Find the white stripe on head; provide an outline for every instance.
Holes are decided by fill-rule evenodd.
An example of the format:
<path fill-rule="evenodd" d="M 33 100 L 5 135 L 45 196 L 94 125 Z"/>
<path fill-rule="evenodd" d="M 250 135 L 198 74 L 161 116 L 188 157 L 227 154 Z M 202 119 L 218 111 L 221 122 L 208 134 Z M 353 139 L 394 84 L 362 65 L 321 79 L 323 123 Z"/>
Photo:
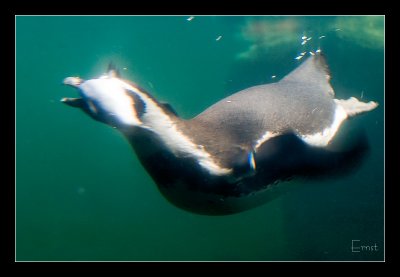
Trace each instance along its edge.
<path fill-rule="evenodd" d="M 174 154 L 179 157 L 191 157 L 197 160 L 198 163 L 211 174 L 220 176 L 228 174 L 232 172 L 232 169 L 220 167 L 213 159 L 211 155 L 202 147 L 193 143 L 192 141 L 179 130 L 174 122 L 152 98 L 137 88 L 119 79 L 118 80 L 123 88 L 132 92 L 139 96 L 146 106 L 146 110 L 142 117 L 141 116 L 142 123 L 141 127 L 148 129 L 156 133 L 159 137 Z"/>
<path fill-rule="evenodd" d="M 93 112 L 96 111 L 93 101 L 101 104 L 101 107 L 104 112 L 118 119 L 124 124 L 134 126 L 140 125 L 141 123 L 137 117 L 134 108 L 134 101 L 120 85 L 117 78 L 103 78 L 89 80 L 81 84 L 80 87 L 88 101 L 90 107 Z"/>

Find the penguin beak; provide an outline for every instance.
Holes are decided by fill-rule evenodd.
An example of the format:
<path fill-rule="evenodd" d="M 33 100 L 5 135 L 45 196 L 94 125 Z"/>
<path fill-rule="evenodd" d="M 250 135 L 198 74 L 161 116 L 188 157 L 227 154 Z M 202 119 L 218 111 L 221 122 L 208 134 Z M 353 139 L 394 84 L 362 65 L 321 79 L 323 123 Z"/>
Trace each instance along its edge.
<path fill-rule="evenodd" d="M 65 97 L 60 100 L 60 101 L 70 106 L 75 107 L 81 107 L 83 102 L 83 99 L 81 98 L 67 98 Z"/>
<path fill-rule="evenodd" d="M 83 99 L 81 98 L 69 98 L 65 97 L 60 100 L 60 101 L 70 106 L 75 107 L 82 107 L 83 103 Z M 66 85 L 71 86 L 75 88 L 79 88 L 80 84 L 84 83 L 83 82 L 83 80 L 81 78 L 77 77 L 68 77 L 63 80 L 63 84 Z"/>

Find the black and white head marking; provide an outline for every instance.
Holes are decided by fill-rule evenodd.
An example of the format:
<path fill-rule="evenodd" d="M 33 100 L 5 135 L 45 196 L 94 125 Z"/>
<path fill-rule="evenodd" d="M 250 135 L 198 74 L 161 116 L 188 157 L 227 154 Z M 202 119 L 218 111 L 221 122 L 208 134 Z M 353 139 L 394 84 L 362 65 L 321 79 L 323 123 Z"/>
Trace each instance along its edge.
<path fill-rule="evenodd" d="M 96 79 L 92 79 L 84 81 L 75 77 L 69 77 L 64 80 L 64 84 L 71 85 L 77 88 L 81 96 L 80 105 L 85 104 L 83 108 L 99 121 L 121 128 L 132 127 L 140 127 L 154 132 L 177 157 L 187 157 L 195 159 L 199 165 L 211 174 L 219 176 L 225 175 L 230 173 L 232 169 L 221 167 L 203 147 L 193 142 L 176 124 L 179 119 L 172 113 L 167 113 L 165 108 L 150 95 L 134 85 L 115 76 L 115 74 L 108 74 Z M 63 98 L 62 101 L 72 106 L 77 101 L 70 98 Z"/>

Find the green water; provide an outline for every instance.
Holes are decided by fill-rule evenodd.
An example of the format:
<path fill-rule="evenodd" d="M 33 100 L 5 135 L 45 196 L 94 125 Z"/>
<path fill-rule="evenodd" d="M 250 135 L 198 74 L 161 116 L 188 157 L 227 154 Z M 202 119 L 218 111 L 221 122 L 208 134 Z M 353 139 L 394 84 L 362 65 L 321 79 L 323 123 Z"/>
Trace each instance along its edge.
<path fill-rule="evenodd" d="M 384 256 L 384 161 L 384 17 L 239 17 L 197 16 L 189 21 L 187 17 L 32 17 L 16 17 L 16 261 L 60 260 L 65 261 L 144 261 L 203 260 L 216 261 L 257 260 L 261 261 L 290 260 L 383 260 Z M 376 100 L 380 105 L 376 110 L 352 119 L 348 124 L 349 128 L 365 126 L 371 146 L 371 152 L 359 170 L 348 176 L 307 184 L 298 181 L 300 188 L 258 208 L 231 216 L 213 217 L 192 214 L 174 207 L 164 199 L 121 135 L 111 128 L 94 121 L 82 112 L 59 103 L 61 97 L 77 97 L 75 90 L 60 84 L 66 76 L 96 77 L 104 72 L 110 60 L 119 66 L 124 77 L 135 81 L 159 99 L 170 103 L 183 118 L 190 118 L 221 98 L 246 87 L 273 81 L 281 78 L 302 62 L 293 58 L 305 51 L 315 51 L 320 47 L 327 57 L 337 98 L 362 97 L 364 101 Z M 351 252 L 352 239 L 356 245 L 377 245 L 377 251 Z M 301 45 L 303 35 L 313 38 Z"/>

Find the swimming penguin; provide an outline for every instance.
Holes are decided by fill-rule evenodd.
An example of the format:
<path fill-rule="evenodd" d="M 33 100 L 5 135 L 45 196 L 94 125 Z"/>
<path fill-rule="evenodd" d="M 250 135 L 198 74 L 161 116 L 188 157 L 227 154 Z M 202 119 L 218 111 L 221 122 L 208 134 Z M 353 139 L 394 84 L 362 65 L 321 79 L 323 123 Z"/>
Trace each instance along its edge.
<path fill-rule="evenodd" d="M 348 100 L 335 99 L 334 91 L 329 83 L 330 75 L 324 58 L 321 53 L 310 57 L 294 70 L 278 82 L 247 88 L 219 101 L 192 119 L 187 120 L 180 118 L 170 105 L 160 102 L 147 92 L 129 81 L 121 79 L 115 67 L 110 66 L 107 74 L 95 79 L 85 80 L 78 77 L 67 77 L 63 83 L 78 89 L 81 98 L 63 98 L 61 101 L 70 106 L 80 108 L 95 120 L 108 124 L 123 133 L 136 153 L 141 163 L 151 176 L 161 192 L 172 204 L 191 212 L 210 215 L 222 215 L 240 212 L 262 204 L 281 193 L 278 184 L 296 177 L 312 178 L 345 170 L 360 161 L 368 147 L 365 136 L 360 136 L 350 145 L 332 149 L 332 143 L 342 124 L 347 118 L 375 109 L 378 104 L 372 101 L 364 103 L 351 96 Z"/>

